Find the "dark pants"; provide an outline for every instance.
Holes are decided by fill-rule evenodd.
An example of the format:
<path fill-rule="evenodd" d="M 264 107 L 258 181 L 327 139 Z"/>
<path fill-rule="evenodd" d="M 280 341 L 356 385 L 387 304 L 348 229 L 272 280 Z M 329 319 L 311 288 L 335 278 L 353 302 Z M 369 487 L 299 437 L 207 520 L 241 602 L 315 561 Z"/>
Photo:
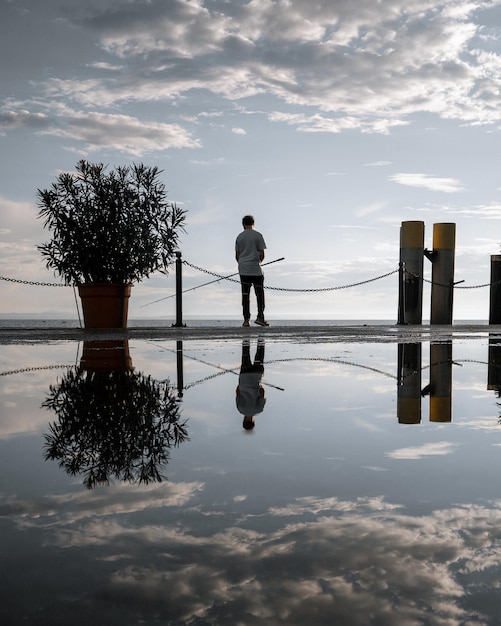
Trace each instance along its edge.
<path fill-rule="evenodd" d="M 263 282 L 264 284 L 264 276 L 262 275 L 254 276 L 240 275 L 242 298 L 243 316 L 245 320 L 250 320 L 250 295 L 251 287 L 253 284 L 257 301 L 258 317 L 264 317 L 265 300 Z"/>
<path fill-rule="evenodd" d="M 250 354 L 250 344 L 246 343 L 242 343 L 242 349 L 241 368 L 240 373 L 255 372 L 259 372 L 264 373 L 264 358 L 265 346 L 264 342 L 258 340 L 258 342 L 254 359 L 254 363 L 252 362 Z"/>

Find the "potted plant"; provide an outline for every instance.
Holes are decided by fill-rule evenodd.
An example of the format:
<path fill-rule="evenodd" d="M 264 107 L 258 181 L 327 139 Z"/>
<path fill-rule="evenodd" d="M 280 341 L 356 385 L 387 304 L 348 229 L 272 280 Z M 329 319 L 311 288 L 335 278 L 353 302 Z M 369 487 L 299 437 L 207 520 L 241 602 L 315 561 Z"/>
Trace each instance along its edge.
<path fill-rule="evenodd" d="M 93 164 L 81 159 L 76 166 L 76 171 L 60 173 L 49 189 L 37 190 L 39 217 L 44 220 L 44 227 L 52 233 L 52 238 L 38 248 L 47 266 L 61 276 L 67 285 L 77 285 L 82 302 L 85 326 L 89 328 L 127 328 L 128 300 L 132 284 L 150 276 L 155 271 L 166 273 L 177 249 L 179 232 L 184 230 L 186 211 L 167 201 L 165 186 L 159 179 L 161 170 L 141 164 L 117 167 L 109 171 L 103 163 Z"/>

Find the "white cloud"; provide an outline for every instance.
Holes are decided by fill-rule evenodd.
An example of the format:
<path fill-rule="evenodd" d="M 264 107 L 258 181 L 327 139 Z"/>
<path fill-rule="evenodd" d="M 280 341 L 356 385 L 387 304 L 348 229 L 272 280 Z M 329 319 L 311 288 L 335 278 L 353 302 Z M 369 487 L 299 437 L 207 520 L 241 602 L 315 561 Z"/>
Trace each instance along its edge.
<path fill-rule="evenodd" d="M 428 190 L 449 193 L 456 193 L 464 190 L 464 188 L 459 180 L 452 178 L 446 178 L 427 175 L 423 173 L 398 173 L 389 177 L 390 180 L 402 185 L 428 189 Z"/>
<path fill-rule="evenodd" d="M 98 76 L 80 81 L 54 78 L 46 83 L 49 96 L 70 98 L 86 106 L 107 106 L 126 101 L 171 100 L 196 89 L 205 89 L 231 100 L 266 93 L 288 105 L 318 109 L 331 115 L 280 110 L 269 116 L 272 120 L 286 122 L 306 132 L 336 132 L 356 128 L 372 132 L 387 133 L 396 126 L 408 123 L 408 118 L 418 112 L 431 112 L 446 118 L 485 123 L 501 120 L 500 58 L 480 36 L 482 29 L 474 20 L 479 12 L 499 3 L 488 0 L 459 0 L 451 6 L 449 0 L 387 0 L 383 3 L 367 0 L 307 3 L 301 0 L 252 0 L 248 3 L 211 5 L 203 1 L 174 0 L 168 4 L 153 0 L 147 3 L 86 8 L 84 20 L 76 9 L 73 19 L 93 31 L 106 52 L 117 57 L 120 63 L 96 62 L 92 66 Z M 120 73 L 110 80 L 110 69 Z"/>
<path fill-rule="evenodd" d="M 76 114 L 66 120 L 66 124 L 61 129 L 55 126 L 43 132 L 48 134 L 85 142 L 89 150 L 99 151 L 104 148 L 109 148 L 124 152 L 134 156 L 141 156 L 145 153 L 172 148 L 193 148 L 199 146 L 199 142 L 191 138 L 187 131 L 177 124 L 168 124 L 153 122 L 147 122 L 131 116 L 106 114 L 93 112 L 86 114 Z"/>

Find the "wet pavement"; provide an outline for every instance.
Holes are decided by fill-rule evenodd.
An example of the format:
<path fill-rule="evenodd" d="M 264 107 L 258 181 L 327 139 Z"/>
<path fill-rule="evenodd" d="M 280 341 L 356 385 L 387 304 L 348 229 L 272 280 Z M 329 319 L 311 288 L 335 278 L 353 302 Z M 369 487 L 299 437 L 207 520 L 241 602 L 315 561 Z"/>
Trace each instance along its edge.
<path fill-rule="evenodd" d="M 171 339 L 176 340 L 193 339 L 202 340 L 237 339 L 248 337 L 263 336 L 273 340 L 309 342 L 365 342 L 369 341 L 400 342 L 438 341 L 457 338 L 473 338 L 489 335 L 501 335 L 501 325 L 471 324 L 402 326 L 396 325 L 359 324 L 336 326 L 331 325 L 299 326 L 273 325 L 266 328 L 255 326 L 245 328 L 229 324 L 223 327 L 191 327 L 187 326 L 177 327 L 150 327 L 130 328 L 123 330 L 88 330 L 77 328 L 0 328 L 0 344 L 42 342 L 46 341 L 67 340 L 146 339 Z"/>

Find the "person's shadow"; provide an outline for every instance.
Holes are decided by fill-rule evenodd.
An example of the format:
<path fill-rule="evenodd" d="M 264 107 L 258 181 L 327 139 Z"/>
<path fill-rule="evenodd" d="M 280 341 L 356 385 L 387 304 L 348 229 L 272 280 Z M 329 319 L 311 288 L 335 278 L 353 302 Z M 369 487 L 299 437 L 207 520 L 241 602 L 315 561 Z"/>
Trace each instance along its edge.
<path fill-rule="evenodd" d="M 259 337 L 257 346 L 253 363 L 250 354 L 250 340 L 245 338 L 242 342 L 242 352 L 241 365 L 239 377 L 239 383 L 236 389 L 236 405 L 239 412 L 244 416 L 243 421 L 243 428 L 248 431 L 251 431 L 255 425 L 254 417 L 263 411 L 266 402 L 265 395 L 265 391 L 261 383 L 264 373 L 264 364 L 265 344 L 263 339 Z"/>

